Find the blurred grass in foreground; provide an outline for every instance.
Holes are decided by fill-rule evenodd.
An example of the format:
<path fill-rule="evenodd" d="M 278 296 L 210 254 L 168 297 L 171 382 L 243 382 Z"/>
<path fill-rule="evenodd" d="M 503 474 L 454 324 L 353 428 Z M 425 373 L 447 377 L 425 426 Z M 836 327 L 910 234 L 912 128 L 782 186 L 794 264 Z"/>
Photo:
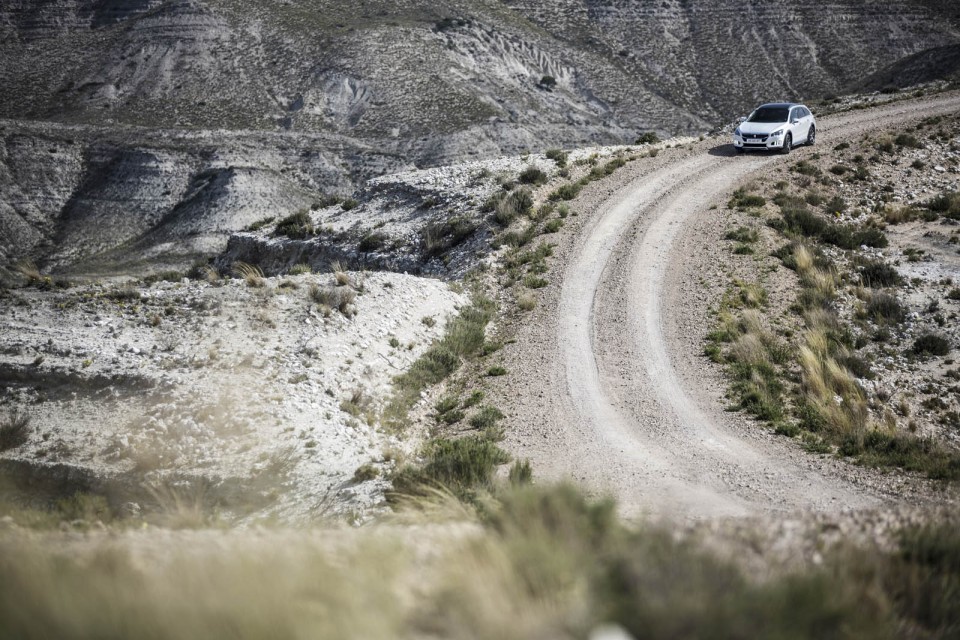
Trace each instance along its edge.
<path fill-rule="evenodd" d="M 251 530 L 139 528 L 114 524 L 105 529 L 59 531 L 8 525 L 0 534 L 0 637 L 7 638 L 510 638 L 586 638 L 598 625 L 615 622 L 637 638 L 824 638 L 956 637 L 960 629 L 960 533 L 947 526 L 906 531 L 898 553 L 883 553 L 873 549 L 838 548 L 827 554 L 823 565 L 756 581 L 735 564 L 659 526 L 626 527 L 618 518 L 612 501 L 591 501 L 569 485 L 524 486 L 500 489 L 496 495 L 471 508 L 438 494 L 412 503 L 395 520 L 358 530 L 332 528 Z"/>

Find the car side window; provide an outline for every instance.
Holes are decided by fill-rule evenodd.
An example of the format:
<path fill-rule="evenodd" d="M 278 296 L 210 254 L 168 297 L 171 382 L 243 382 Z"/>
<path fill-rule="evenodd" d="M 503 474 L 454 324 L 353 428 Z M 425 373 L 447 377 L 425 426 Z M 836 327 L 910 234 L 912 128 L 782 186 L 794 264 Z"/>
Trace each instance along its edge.
<path fill-rule="evenodd" d="M 804 108 L 806 107 L 801 107 L 800 110 L 800 117 L 803 118 L 810 116 L 811 114 L 808 109 Z"/>
<path fill-rule="evenodd" d="M 795 120 L 799 120 L 801 116 L 800 117 L 800 112 L 799 108 L 794 108 L 791 112 L 789 119 L 790 122 L 793 122 Z"/>

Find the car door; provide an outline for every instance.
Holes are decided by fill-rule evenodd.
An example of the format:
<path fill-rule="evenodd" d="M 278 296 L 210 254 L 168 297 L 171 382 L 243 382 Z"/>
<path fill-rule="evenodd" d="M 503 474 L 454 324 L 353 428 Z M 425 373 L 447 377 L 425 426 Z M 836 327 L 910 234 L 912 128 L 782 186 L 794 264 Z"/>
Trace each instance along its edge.
<path fill-rule="evenodd" d="M 804 139 L 801 135 L 803 126 L 800 107 L 795 107 L 791 109 L 789 116 L 789 128 L 792 138 L 794 144 L 797 144 Z"/>
<path fill-rule="evenodd" d="M 800 123 L 800 129 L 799 134 L 803 134 L 799 138 L 799 140 L 805 141 L 809 135 L 810 128 L 812 124 L 812 114 L 804 107 L 797 107 Z"/>

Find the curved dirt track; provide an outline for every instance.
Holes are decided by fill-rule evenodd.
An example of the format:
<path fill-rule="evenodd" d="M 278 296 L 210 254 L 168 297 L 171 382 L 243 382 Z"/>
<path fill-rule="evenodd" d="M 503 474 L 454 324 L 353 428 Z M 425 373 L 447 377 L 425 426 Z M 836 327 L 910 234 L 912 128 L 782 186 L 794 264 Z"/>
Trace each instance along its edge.
<path fill-rule="evenodd" d="M 710 205 L 724 202 L 735 187 L 748 179 L 768 177 L 785 165 L 814 152 L 803 147 L 789 158 L 766 155 L 732 157 L 732 149 L 713 140 L 682 150 L 669 150 L 656 159 L 636 162 L 588 190 L 574 205 L 580 216 L 558 250 L 558 286 L 552 286 L 530 322 L 517 328 L 519 349 L 507 357 L 518 384 L 507 401 L 515 424 L 507 443 L 517 456 L 531 459 L 540 477 L 569 478 L 616 497 L 626 515 L 648 513 L 696 518 L 781 511 L 863 509 L 904 498 L 905 482 L 827 458 L 804 454 L 797 445 L 738 414 L 723 412 L 722 381 L 700 355 L 710 296 L 697 283 L 701 278 L 727 281 L 709 245 Z M 952 94 L 921 101 L 903 102 L 822 119 L 820 144 L 830 144 L 910 120 L 960 110 L 960 96 Z"/>

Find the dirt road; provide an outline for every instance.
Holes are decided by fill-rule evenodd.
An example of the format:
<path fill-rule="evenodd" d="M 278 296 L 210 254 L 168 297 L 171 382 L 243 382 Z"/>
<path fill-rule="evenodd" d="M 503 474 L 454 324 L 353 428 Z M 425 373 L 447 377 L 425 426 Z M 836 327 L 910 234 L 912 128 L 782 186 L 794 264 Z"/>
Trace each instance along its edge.
<path fill-rule="evenodd" d="M 561 267 L 534 317 L 517 328 L 518 348 L 506 356 L 516 385 L 504 393 L 514 426 L 506 443 L 517 456 L 530 458 L 541 478 L 569 478 L 617 497 L 626 516 L 647 513 L 695 518 L 780 511 L 861 509 L 903 499 L 917 483 L 897 474 L 882 475 L 834 459 L 806 454 L 798 446 L 739 414 L 724 412 L 723 379 L 702 355 L 702 339 L 711 321 L 706 311 L 714 299 L 704 282 L 725 280 L 718 243 L 723 231 L 710 205 L 724 203 L 738 184 L 751 179 L 764 180 L 816 149 L 800 148 L 792 156 L 764 155 L 733 156 L 732 147 L 714 139 L 684 150 L 670 150 L 656 159 L 638 161 L 585 191 L 573 208 L 580 214 L 557 250 Z M 830 145 L 878 129 L 960 109 L 960 95 L 950 94 L 921 101 L 903 102 L 821 119 L 819 145 Z"/>

